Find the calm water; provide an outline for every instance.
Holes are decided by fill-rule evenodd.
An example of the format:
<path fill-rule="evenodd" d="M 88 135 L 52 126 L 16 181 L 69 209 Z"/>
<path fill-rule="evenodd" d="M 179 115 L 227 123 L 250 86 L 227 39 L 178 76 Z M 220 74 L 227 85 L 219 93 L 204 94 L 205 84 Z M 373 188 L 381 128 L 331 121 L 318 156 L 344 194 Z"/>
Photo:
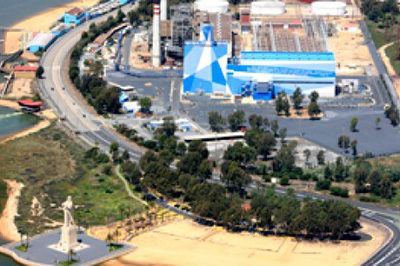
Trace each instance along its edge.
<path fill-rule="evenodd" d="M 0 105 L 0 139 L 10 134 L 23 130 L 32 126 L 37 123 L 40 119 L 34 115 L 26 114 L 9 108 L 1 107 Z"/>
<path fill-rule="evenodd" d="M 74 1 L 70 0 L 0 0 L 0 26 L 10 26 L 26 18 L 50 8 L 56 7 Z"/>

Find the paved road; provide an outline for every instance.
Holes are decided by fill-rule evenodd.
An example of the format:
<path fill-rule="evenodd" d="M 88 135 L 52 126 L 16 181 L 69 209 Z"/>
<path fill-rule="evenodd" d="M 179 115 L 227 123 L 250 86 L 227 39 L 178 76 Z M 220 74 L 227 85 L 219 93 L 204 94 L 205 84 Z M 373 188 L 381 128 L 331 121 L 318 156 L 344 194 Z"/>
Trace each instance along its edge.
<path fill-rule="evenodd" d="M 137 160 L 141 157 L 142 151 L 124 139 L 115 135 L 113 131 L 107 126 L 103 119 L 90 113 L 74 96 L 73 92 L 74 88 L 68 88 L 68 82 L 65 82 L 62 74 L 66 66 L 65 62 L 68 54 L 79 40 L 82 31 L 87 30 L 91 22 L 97 23 L 106 20 L 109 14 L 95 19 L 76 28 L 56 41 L 42 57 L 41 63 L 45 70 L 45 77 L 40 82 L 40 89 L 46 100 L 60 116 L 64 116 L 67 124 L 73 131 L 78 133 L 87 141 L 92 144 L 97 142 L 103 151 L 108 151 L 109 147 L 112 142 L 117 142 L 123 150 L 128 150 L 132 159 Z M 124 6 L 123 10 L 129 10 L 132 6 Z M 116 14 L 116 10 L 111 14 Z"/>
<path fill-rule="evenodd" d="M 68 53 L 79 40 L 81 31 L 88 29 L 88 22 L 73 30 L 58 40 L 44 55 L 41 62 L 45 69 L 45 79 L 40 81 L 40 88 L 46 102 L 51 105 L 58 114 L 65 116 L 65 123 L 74 131 L 80 132 L 81 137 L 93 144 L 98 142 L 102 150 L 107 151 L 111 142 L 118 142 L 123 149 L 127 149 L 130 153 L 132 159 L 137 161 L 140 157 L 142 153 L 140 149 L 116 135 L 106 126 L 102 119 L 89 113 L 84 104 L 75 98 L 73 92 L 74 88 L 67 87 L 69 83 L 64 80 L 62 73 Z M 371 258 L 363 265 L 394 265 L 398 264 L 400 253 L 399 244 L 400 240 L 399 237 L 400 233 L 397 226 L 390 216 L 393 215 L 399 216 L 400 212 L 394 209 L 384 208 L 357 202 L 349 202 L 363 210 L 363 216 L 377 221 L 385 225 L 393 231 L 393 238 Z M 310 196 L 316 198 L 320 197 L 327 200 L 330 197 L 316 194 L 311 194 L 307 192 L 298 192 L 299 197 Z M 164 206 L 179 213 L 181 211 L 167 204 L 161 200 L 156 200 L 159 204 Z M 106 19 L 108 15 L 98 18 L 90 22 L 98 22 Z M 172 88 L 172 98 L 175 95 Z M 176 106 L 172 109 L 176 112 Z M 124 7 L 125 10 L 130 7 Z"/>

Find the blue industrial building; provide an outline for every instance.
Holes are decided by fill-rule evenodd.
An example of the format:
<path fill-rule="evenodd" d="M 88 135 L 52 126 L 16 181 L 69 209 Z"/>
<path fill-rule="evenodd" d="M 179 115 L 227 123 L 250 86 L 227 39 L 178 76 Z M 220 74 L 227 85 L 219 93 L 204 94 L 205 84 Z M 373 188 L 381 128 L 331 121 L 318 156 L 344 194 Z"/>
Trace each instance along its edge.
<path fill-rule="evenodd" d="M 89 14 L 81 9 L 79 8 L 73 8 L 65 13 L 64 16 L 64 23 L 69 24 L 79 25 L 87 18 Z"/>
<path fill-rule="evenodd" d="M 227 43 L 215 43 L 209 35 L 208 39 L 196 42 L 190 41 L 185 43 L 184 54 L 184 86 L 183 91 L 189 93 L 203 92 L 208 93 L 220 93 L 238 96 L 251 97 L 255 100 L 270 100 L 278 93 L 284 91 L 290 95 L 297 87 L 301 88 L 304 94 L 308 95 L 313 91 L 317 91 L 322 97 L 334 97 L 336 84 L 335 59 L 333 53 L 329 52 L 266 52 L 262 51 L 248 52 L 241 52 L 240 58 L 227 59 Z M 210 31 L 210 26 L 206 26 L 206 33 Z"/>

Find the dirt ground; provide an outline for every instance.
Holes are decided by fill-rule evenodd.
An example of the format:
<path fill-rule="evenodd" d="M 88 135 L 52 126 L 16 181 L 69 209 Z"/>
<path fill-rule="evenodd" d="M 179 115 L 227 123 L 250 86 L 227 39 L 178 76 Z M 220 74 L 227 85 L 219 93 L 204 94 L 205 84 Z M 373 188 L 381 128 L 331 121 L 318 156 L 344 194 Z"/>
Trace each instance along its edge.
<path fill-rule="evenodd" d="M 19 22 L 12 26 L 14 28 L 23 29 L 32 32 L 47 32 L 56 21 L 62 15 L 67 11 L 75 7 L 79 7 L 84 8 L 92 6 L 100 0 L 77 0 L 77 1 L 58 7 L 48 10 L 38 14 Z M 23 33 L 15 32 L 8 32 L 5 37 L 5 43 L 4 47 L 5 53 L 9 53 L 18 50 L 20 47 L 20 39 Z"/>
<path fill-rule="evenodd" d="M 337 23 L 338 27 L 338 36 L 328 37 L 329 44 L 331 51 L 335 54 L 336 63 L 341 67 L 337 70 L 341 74 L 364 74 L 363 68 L 353 68 L 353 66 L 373 66 L 373 62 L 367 46 L 364 43 L 364 39 L 361 31 L 354 32 L 342 31 L 341 28 L 350 23 L 356 23 L 349 18 L 334 18 L 329 20 L 328 22 Z M 348 68 L 349 65 L 352 68 Z"/>
<path fill-rule="evenodd" d="M 246 265 L 292 265 L 359 265 L 384 243 L 386 231 L 363 221 L 361 231 L 372 235 L 372 239 L 364 242 L 343 241 L 338 244 L 327 242 L 301 242 L 289 237 L 279 237 L 271 236 L 267 237 L 245 233 L 230 233 L 218 227 L 209 227 L 201 226 L 189 220 L 182 220 L 160 227 L 133 238 L 130 243 L 139 246 L 136 250 L 117 259 L 102 264 L 108 266 L 117 265 Z"/>
<path fill-rule="evenodd" d="M 19 196 L 22 188 L 23 184 L 18 182 L 14 180 L 4 180 L 7 182 L 8 190 L 7 188 L 8 199 L 5 206 L 0 218 L 0 235 L 4 238 L 10 241 L 18 241 L 19 237 L 18 230 L 14 223 L 14 219 L 17 214 Z"/>
<path fill-rule="evenodd" d="M 31 79 L 26 79 L 20 78 L 22 79 L 17 78 L 19 79 L 15 79 L 12 84 L 11 89 L 7 95 L 7 96 L 15 98 L 19 98 L 18 99 L 24 96 L 28 96 L 29 97 L 33 96 L 32 84 L 33 80 Z"/>

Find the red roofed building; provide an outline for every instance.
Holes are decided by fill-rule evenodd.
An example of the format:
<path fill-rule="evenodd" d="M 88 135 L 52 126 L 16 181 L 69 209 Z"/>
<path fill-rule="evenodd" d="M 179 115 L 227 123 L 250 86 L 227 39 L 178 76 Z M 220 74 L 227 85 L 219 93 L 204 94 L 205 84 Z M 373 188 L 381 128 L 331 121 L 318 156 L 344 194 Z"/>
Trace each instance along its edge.
<path fill-rule="evenodd" d="M 13 68 L 14 74 L 16 78 L 35 78 L 36 72 L 36 70 L 39 68 L 36 66 L 17 66 Z"/>
<path fill-rule="evenodd" d="M 39 101 L 34 101 L 31 99 L 25 99 L 23 100 L 19 100 L 17 101 L 19 105 L 20 105 L 23 111 L 30 112 L 35 112 L 40 111 L 41 107 L 43 106 L 43 102 Z"/>

